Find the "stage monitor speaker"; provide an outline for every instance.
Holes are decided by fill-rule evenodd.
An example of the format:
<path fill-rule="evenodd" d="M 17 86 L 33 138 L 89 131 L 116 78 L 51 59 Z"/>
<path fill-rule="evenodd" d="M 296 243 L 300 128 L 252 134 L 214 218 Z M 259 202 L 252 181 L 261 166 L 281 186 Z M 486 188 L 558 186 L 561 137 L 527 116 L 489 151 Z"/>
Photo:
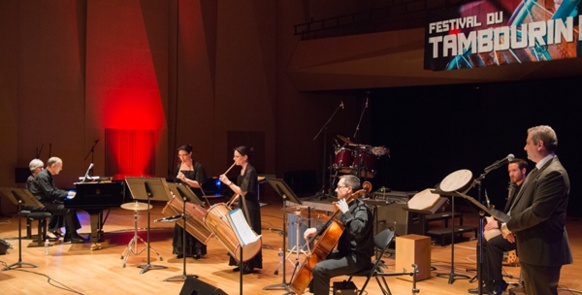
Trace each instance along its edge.
<path fill-rule="evenodd" d="M 227 293 L 216 287 L 202 281 L 192 276 L 188 276 L 185 281 L 179 295 L 227 295 Z"/>
<path fill-rule="evenodd" d="M 0 239 L 0 255 L 2 255 L 6 254 L 8 249 L 11 248 L 11 245 L 5 240 L 1 238 Z"/>
<path fill-rule="evenodd" d="M 396 235 L 400 236 L 408 234 L 408 227 L 410 219 L 409 215 L 409 211 L 405 209 L 407 209 L 407 203 L 403 202 L 395 202 L 391 203 L 377 207 L 376 215 L 376 221 L 377 227 L 374 233 L 378 233 L 382 231 L 387 228 L 394 230 Z"/>

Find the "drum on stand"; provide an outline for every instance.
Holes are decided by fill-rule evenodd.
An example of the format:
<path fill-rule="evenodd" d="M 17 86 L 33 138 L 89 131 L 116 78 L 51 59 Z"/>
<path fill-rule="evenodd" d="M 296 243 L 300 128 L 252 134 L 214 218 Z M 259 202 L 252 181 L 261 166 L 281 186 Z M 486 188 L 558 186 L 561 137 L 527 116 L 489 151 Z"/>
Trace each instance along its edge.
<path fill-rule="evenodd" d="M 360 177 L 371 178 L 375 177 L 376 171 L 376 164 L 378 157 L 369 150 L 369 146 L 365 145 L 360 145 L 355 151 L 353 160 L 351 168 L 355 171 L 360 171 Z"/>
<path fill-rule="evenodd" d="M 350 165 L 352 165 L 353 161 L 353 152 L 350 148 L 346 147 L 341 147 L 335 151 L 335 155 L 334 162 L 332 166 L 332 167 L 340 172 L 345 173 L 350 173 Z"/>
<path fill-rule="evenodd" d="M 287 230 L 288 240 L 287 249 L 290 251 L 296 252 L 297 243 L 297 239 L 299 239 L 299 247 L 300 251 L 304 251 L 306 248 L 306 241 L 304 238 L 303 233 L 307 230 L 307 226 L 305 222 L 305 218 L 292 213 L 288 213 L 287 225 L 288 231 Z M 297 228 L 299 225 L 299 234 L 297 237 Z"/>

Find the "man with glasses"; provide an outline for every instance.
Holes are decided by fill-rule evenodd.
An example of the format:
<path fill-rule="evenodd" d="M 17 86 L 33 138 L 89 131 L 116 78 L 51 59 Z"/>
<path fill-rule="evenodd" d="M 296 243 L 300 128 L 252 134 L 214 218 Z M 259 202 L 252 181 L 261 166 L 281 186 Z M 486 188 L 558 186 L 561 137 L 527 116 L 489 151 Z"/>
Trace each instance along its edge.
<path fill-rule="evenodd" d="M 371 257 L 374 251 L 373 230 L 373 215 L 371 211 L 361 199 L 357 199 L 348 204 L 346 200 L 360 188 L 360 179 L 353 175 L 342 175 L 335 190 L 339 200 L 335 205 L 341 213 L 338 215 L 337 219 L 342 222 L 345 228 L 339 239 L 337 249 L 332 251 L 328 256 L 326 260 L 317 263 L 313 269 L 313 273 L 312 290 L 315 295 L 325 295 L 329 294 L 330 284 L 330 279 L 333 277 L 355 273 L 372 266 Z M 324 224 L 316 228 L 309 228 L 303 233 L 306 240 L 324 231 L 327 224 Z"/>

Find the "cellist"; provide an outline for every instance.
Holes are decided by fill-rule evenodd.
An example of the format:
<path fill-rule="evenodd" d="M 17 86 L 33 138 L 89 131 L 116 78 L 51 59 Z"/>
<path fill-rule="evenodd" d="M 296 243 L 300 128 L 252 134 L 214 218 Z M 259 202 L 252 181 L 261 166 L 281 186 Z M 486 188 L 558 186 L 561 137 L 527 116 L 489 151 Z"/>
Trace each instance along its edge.
<path fill-rule="evenodd" d="M 372 266 L 371 258 L 374 252 L 373 229 L 373 213 L 361 199 L 356 199 L 349 204 L 345 201 L 360 187 L 360 182 L 359 178 L 353 175 L 342 175 L 335 190 L 339 200 L 335 205 L 341 212 L 337 218 L 344 224 L 345 228 L 339 239 L 338 247 L 330 253 L 326 259 L 316 264 L 313 270 L 312 288 L 311 291 L 316 295 L 325 295 L 329 294 L 330 284 L 330 279 L 333 277 L 355 273 Z M 323 228 L 309 228 L 304 233 L 305 241 L 318 233 Z"/>

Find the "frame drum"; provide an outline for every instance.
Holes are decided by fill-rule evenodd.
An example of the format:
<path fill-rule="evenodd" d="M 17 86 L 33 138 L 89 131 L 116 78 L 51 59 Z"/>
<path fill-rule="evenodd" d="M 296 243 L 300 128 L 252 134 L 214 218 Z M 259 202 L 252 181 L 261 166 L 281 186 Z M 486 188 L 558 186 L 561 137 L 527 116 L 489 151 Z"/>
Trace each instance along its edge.
<path fill-rule="evenodd" d="M 439 185 L 439 189 L 444 192 L 454 192 L 465 193 L 471 187 L 472 173 L 470 170 L 465 169 L 461 169 L 454 172 L 450 174 L 443 179 Z"/>

